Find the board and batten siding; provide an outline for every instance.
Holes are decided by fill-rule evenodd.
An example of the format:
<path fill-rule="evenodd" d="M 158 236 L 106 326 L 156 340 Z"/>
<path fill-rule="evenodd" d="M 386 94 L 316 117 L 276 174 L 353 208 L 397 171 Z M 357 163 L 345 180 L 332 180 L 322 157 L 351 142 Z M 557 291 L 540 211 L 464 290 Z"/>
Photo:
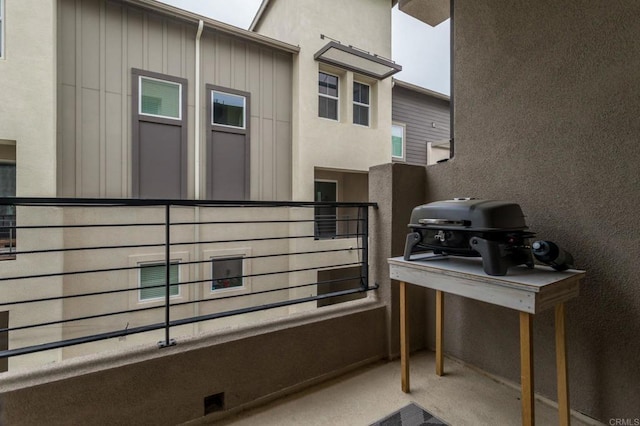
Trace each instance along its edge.
<path fill-rule="evenodd" d="M 406 157 L 406 163 L 423 165 L 427 165 L 427 142 L 433 142 L 450 139 L 450 109 L 448 101 L 411 90 L 395 85 L 392 91 L 392 122 L 406 125 L 405 141 Z"/>
<path fill-rule="evenodd" d="M 131 147 L 132 143 L 132 67 L 187 79 L 188 198 L 195 198 L 195 93 L 201 96 L 200 112 L 201 116 L 201 194 L 205 194 L 206 148 L 207 103 L 205 85 L 210 84 L 251 92 L 250 139 L 251 143 L 250 162 L 251 199 L 266 200 L 286 200 L 291 198 L 291 132 L 292 54 L 205 26 L 201 39 L 201 73 L 200 88 L 195 88 L 195 40 L 197 25 L 157 11 L 130 5 L 114 0 L 59 0 L 58 16 L 58 195 L 66 197 L 131 197 L 132 181 Z"/>

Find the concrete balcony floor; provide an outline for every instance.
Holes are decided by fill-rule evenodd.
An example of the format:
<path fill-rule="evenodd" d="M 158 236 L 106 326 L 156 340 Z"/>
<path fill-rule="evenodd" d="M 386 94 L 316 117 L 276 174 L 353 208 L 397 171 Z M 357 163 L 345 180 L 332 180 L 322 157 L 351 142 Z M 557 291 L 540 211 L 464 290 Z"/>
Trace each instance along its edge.
<path fill-rule="evenodd" d="M 426 350 L 411 356 L 411 394 L 405 394 L 400 389 L 400 361 L 380 363 L 362 368 L 334 379 L 264 405 L 215 422 L 208 422 L 205 418 L 188 424 L 207 424 L 240 426 L 269 425 L 279 426 L 290 425 L 343 425 L 347 426 L 370 425 L 412 402 L 414 402 L 451 425 L 521 425 L 521 410 L 519 390 L 491 378 L 473 369 L 449 359 L 445 360 L 445 377 L 435 376 L 434 354 Z M 537 425 L 558 425 L 557 408 L 537 399 L 535 416 Z M 581 426 L 601 424 L 581 415 L 580 418 L 572 417 L 572 425 Z"/>

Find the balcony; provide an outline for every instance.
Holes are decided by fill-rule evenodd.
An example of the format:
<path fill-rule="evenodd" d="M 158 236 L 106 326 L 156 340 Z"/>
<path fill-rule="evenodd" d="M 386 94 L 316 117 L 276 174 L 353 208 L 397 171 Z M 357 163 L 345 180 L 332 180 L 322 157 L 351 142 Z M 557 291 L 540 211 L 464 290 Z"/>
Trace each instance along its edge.
<path fill-rule="evenodd" d="M 518 424 L 521 413 L 517 390 L 450 359 L 444 378 L 432 375 L 431 333 L 425 325 L 433 323 L 432 294 L 410 288 L 411 313 L 415 314 L 412 341 L 414 351 L 422 350 L 413 358 L 414 388 L 407 396 L 399 388 L 397 289 L 389 281 L 386 259 L 402 252 L 409 209 L 423 201 L 418 183 L 425 168 L 390 164 L 371 169 L 370 184 L 381 203 L 329 203 L 340 220 L 353 223 L 341 229 L 339 238 L 317 239 L 318 209 L 328 203 L 147 201 L 135 200 L 4 199 L 0 202 L 17 204 L 19 248 L 2 272 L 0 311 L 8 312 L 6 324 L 0 326 L 7 343 L 0 356 L 8 361 L 0 388 L 5 420 L 10 424 L 82 424 L 90 419 L 93 424 L 168 424 L 226 422 L 221 424 L 299 424 L 368 424 L 387 416 L 412 401 L 452 424 Z M 538 403 L 538 422 L 553 424 L 556 415 L 552 405 Z M 345 215 L 340 209 L 358 210 Z M 410 182 L 414 191 L 405 191 Z"/>

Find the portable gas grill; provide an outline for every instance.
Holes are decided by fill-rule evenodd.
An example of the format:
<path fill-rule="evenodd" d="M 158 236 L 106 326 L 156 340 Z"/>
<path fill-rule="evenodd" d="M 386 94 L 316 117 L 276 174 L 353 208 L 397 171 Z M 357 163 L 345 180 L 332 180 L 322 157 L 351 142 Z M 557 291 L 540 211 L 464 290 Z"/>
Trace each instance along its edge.
<path fill-rule="evenodd" d="M 521 208 L 518 204 L 492 200 L 483 200 L 466 198 L 462 199 L 457 198 L 452 200 L 439 201 L 415 207 L 412 212 L 409 227 L 411 231 L 407 236 L 404 255 L 404 260 L 411 260 L 411 254 L 428 251 L 432 251 L 436 254 L 476 257 L 482 257 L 484 271 L 489 275 L 506 275 L 509 266 L 524 265 L 533 269 L 534 262 L 528 239 L 536 235 L 528 231 Z"/>

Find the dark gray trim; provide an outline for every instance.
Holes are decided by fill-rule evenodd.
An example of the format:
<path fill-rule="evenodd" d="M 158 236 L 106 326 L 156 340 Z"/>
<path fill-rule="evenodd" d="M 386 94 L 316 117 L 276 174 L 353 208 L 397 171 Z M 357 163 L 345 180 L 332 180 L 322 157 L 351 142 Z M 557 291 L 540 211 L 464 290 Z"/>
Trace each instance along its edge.
<path fill-rule="evenodd" d="M 9 338 L 8 333 L 9 332 L 5 331 L 0 333 L 0 351 L 7 351 L 9 348 Z M 9 329 L 9 311 L 0 311 L 0 329 Z M 3 358 L 0 358 L 0 372 L 4 372 L 8 371 L 8 358 L 7 357 Z"/>
<path fill-rule="evenodd" d="M 376 55 L 357 49 L 351 46 L 346 46 L 334 41 L 331 41 L 317 52 L 314 56 L 315 60 L 339 67 L 345 69 L 367 76 L 380 80 L 382 80 L 402 70 L 402 66 L 394 62 Z M 392 69 L 388 72 L 381 75 L 362 68 L 357 67 L 328 58 L 324 57 L 323 54 L 333 48 L 334 48 L 353 55 L 385 66 Z"/>
<path fill-rule="evenodd" d="M 140 131 L 138 123 L 142 121 L 150 122 L 181 127 L 181 151 L 182 161 L 181 168 L 182 172 L 181 181 L 181 198 L 185 199 L 188 198 L 188 129 L 187 105 L 188 80 L 183 78 L 163 74 L 139 69 L 131 68 L 132 83 L 132 109 L 131 113 L 132 133 L 132 156 L 131 161 L 132 183 L 131 194 L 132 198 L 140 198 L 140 180 L 138 167 L 140 159 Z M 139 114 L 139 76 L 149 77 L 181 84 L 181 119 L 170 119 Z"/>
<path fill-rule="evenodd" d="M 207 134 L 206 141 L 207 149 L 212 143 L 213 132 L 221 132 L 245 135 L 245 162 L 246 166 L 245 171 L 245 190 L 244 199 L 250 199 L 250 162 L 251 156 L 250 149 L 251 143 L 250 132 L 251 112 L 250 114 L 251 94 L 252 93 L 206 83 L 205 88 L 205 93 L 207 103 L 206 110 Z M 212 91 L 223 92 L 245 97 L 245 129 L 216 125 L 212 124 Z M 207 182 L 211 182 L 211 165 L 205 160 L 207 166 L 205 183 L 206 181 L 207 185 L 205 189 L 208 199 L 210 189 Z M 204 158 L 208 158 L 206 152 Z"/>
<path fill-rule="evenodd" d="M 454 131 L 454 127 L 455 123 L 454 118 L 454 59 L 455 48 L 454 15 L 455 0 L 450 0 L 450 99 L 450 152 L 449 159 L 453 159 L 455 154 Z"/>

